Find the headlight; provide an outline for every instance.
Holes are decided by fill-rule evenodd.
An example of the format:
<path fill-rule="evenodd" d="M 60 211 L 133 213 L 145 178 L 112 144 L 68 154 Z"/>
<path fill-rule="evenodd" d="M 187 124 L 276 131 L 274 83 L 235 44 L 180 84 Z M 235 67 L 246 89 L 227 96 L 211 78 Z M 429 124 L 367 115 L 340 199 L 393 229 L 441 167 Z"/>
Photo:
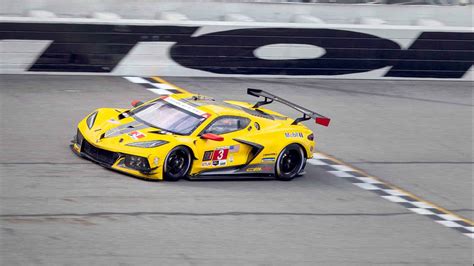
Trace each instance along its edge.
<path fill-rule="evenodd" d="M 160 140 L 155 140 L 153 141 L 135 142 L 127 144 L 125 145 L 128 146 L 138 147 L 145 148 L 152 148 L 160 146 L 165 144 L 169 142 L 168 141 Z"/>
<path fill-rule="evenodd" d="M 148 159 L 144 157 L 130 155 L 126 155 L 125 158 L 124 162 L 125 166 L 132 169 L 141 170 L 145 170 L 149 169 L 149 166 Z"/>
<path fill-rule="evenodd" d="M 88 129 L 89 128 L 90 130 L 93 126 L 98 112 L 97 111 L 93 113 L 87 118 L 86 122 L 87 122 Z"/>

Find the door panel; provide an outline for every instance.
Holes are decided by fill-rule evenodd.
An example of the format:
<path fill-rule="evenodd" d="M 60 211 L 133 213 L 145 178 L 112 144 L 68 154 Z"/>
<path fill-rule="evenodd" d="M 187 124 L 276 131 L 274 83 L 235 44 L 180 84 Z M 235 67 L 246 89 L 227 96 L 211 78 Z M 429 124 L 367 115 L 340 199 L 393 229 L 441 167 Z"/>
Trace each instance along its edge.
<path fill-rule="evenodd" d="M 217 134 L 223 137 L 224 141 L 218 141 L 198 138 L 196 141 L 197 153 L 198 160 L 193 164 L 193 172 L 211 171 L 228 168 L 231 169 L 246 164 L 250 153 L 251 153 L 252 147 L 234 140 L 244 137 L 248 137 L 249 132 L 248 127 L 251 121 L 250 119 L 244 117 L 234 116 L 221 116 L 212 121 L 200 134 L 208 133 Z"/>
<path fill-rule="evenodd" d="M 223 134 L 224 140 L 222 141 L 217 141 L 201 139 L 196 140 L 197 154 L 198 159 L 193 166 L 193 169 L 200 169 L 200 171 L 218 169 L 238 166 L 246 164 L 251 148 L 247 145 L 235 141 L 234 138 L 242 137 L 242 132 L 239 131 L 231 133 Z"/>

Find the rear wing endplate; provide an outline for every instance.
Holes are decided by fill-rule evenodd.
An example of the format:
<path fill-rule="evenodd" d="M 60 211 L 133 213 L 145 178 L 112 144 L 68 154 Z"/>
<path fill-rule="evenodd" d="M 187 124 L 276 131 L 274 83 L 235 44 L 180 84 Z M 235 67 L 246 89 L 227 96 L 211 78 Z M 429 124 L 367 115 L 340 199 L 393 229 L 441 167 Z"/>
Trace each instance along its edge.
<path fill-rule="evenodd" d="M 330 118 L 324 116 L 301 106 L 294 103 L 288 101 L 277 96 L 262 90 L 258 89 L 248 88 L 247 90 L 247 94 L 257 97 L 264 97 L 264 100 L 256 103 L 252 108 L 257 108 L 263 105 L 269 104 L 274 101 L 279 102 L 288 106 L 302 113 L 303 116 L 296 119 L 292 124 L 294 125 L 300 122 L 305 121 L 310 119 L 314 119 L 316 123 L 327 127 L 330 122 Z"/>

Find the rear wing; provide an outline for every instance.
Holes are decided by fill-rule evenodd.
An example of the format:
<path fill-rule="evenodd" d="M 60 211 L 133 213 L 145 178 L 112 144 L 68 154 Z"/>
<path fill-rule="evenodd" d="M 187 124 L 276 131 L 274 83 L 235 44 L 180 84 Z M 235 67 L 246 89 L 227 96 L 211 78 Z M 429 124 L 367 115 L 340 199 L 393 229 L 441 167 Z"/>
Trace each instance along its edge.
<path fill-rule="evenodd" d="M 300 122 L 305 121 L 310 119 L 314 119 L 316 123 L 327 127 L 330 123 L 330 119 L 322 115 L 301 106 L 288 101 L 277 96 L 262 90 L 249 88 L 247 90 L 247 94 L 257 97 L 264 97 L 264 100 L 256 103 L 252 108 L 257 108 L 263 105 L 269 104 L 274 101 L 279 102 L 288 106 L 302 113 L 304 115 L 296 119 L 292 124 L 295 125 Z"/>

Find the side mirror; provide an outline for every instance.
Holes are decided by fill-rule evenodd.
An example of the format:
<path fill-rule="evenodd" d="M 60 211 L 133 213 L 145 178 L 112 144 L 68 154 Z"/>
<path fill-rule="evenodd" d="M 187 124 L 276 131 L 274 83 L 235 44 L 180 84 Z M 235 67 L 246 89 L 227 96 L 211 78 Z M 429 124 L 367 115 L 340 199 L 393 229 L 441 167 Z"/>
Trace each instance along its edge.
<path fill-rule="evenodd" d="M 143 104 L 143 102 L 138 100 L 133 100 L 131 103 L 132 107 L 137 107 Z"/>
<path fill-rule="evenodd" d="M 216 141 L 222 141 L 224 140 L 224 136 L 223 138 L 222 136 L 210 133 L 206 133 L 200 136 L 202 137 L 200 138 L 204 139 Z"/>

